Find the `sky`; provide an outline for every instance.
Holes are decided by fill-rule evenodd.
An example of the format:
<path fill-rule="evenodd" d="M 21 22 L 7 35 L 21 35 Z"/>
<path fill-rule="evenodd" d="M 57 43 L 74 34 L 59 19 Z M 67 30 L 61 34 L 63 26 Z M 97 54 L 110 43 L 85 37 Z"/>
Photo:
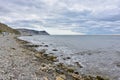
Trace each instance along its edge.
<path fill-rule="evenodd" d="M 58 35 L 82 35 L 88 35 L 107 34 L 120 34 L 120 0 L 0 0 L 0 22 L 4 23 L 12 27 L 13 28 L 24 28 L 38 30 L 46 30 L 48 33 Z"/>

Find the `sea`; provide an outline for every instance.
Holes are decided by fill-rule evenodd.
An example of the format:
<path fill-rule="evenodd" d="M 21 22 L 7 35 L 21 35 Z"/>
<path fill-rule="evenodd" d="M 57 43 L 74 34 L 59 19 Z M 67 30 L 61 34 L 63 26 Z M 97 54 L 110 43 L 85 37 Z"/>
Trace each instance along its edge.
<path fill-rule="evenodd" d="M 34 36 L 23 36 L 18 38 L 21 39 L 33 43 L 31 44 L 43 45 L 35 49 L 39 51 L 43 49 L 46 49 L 46 53 L 49 54 L 53 54 L 57 56 L 60 62 L 64 63 L 68 65 L 72 65 L 76 66 L 80 65 L 84 68 L 78 67 L 77 70 L 82 74 L 86 74 L 95 76 L 98 75 L 107 77 L 111 79 L 112 80 L 120 80 L 120 36 L 118 35 L 38 35 Z M 45 46 L 44 45 L 48 45 L 47 47 Z M 55 49 L 57 50 L 54 50 Z"/>

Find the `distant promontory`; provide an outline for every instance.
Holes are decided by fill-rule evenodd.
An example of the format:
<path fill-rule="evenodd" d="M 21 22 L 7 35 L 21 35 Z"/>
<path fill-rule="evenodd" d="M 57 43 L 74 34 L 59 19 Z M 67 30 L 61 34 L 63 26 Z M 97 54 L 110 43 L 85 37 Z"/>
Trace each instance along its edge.
<path fill-rule="evenodd" d="M 21 35 L 27 36 L 34 35 L 48 35 L 50 34 L 45 31 L 40 31 L 28 29 L 15 29 L 21 33 Z"/>

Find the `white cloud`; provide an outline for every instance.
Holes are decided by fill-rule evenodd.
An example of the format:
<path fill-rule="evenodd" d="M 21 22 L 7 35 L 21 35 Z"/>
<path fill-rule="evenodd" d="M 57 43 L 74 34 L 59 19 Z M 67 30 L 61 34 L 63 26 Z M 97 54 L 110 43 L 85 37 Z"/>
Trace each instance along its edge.
<path fill-rule="evenodd" d="M 72 32 L 71 30 L 60 29 L 56 28 L 47 28 L 45 29 L 49 34 L 58 35 L 84 35 L 85 33 Z"/>

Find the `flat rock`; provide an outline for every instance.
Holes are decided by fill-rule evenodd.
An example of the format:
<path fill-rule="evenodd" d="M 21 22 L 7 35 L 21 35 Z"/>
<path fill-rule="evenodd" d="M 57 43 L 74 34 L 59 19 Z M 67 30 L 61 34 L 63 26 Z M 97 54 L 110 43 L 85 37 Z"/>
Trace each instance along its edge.
<path fill-rule="evenodd" d="M 66 78 L 66 76 L 64 75 L 60 75 L 56 77 L 56 80 L 65 80 Z"/>

